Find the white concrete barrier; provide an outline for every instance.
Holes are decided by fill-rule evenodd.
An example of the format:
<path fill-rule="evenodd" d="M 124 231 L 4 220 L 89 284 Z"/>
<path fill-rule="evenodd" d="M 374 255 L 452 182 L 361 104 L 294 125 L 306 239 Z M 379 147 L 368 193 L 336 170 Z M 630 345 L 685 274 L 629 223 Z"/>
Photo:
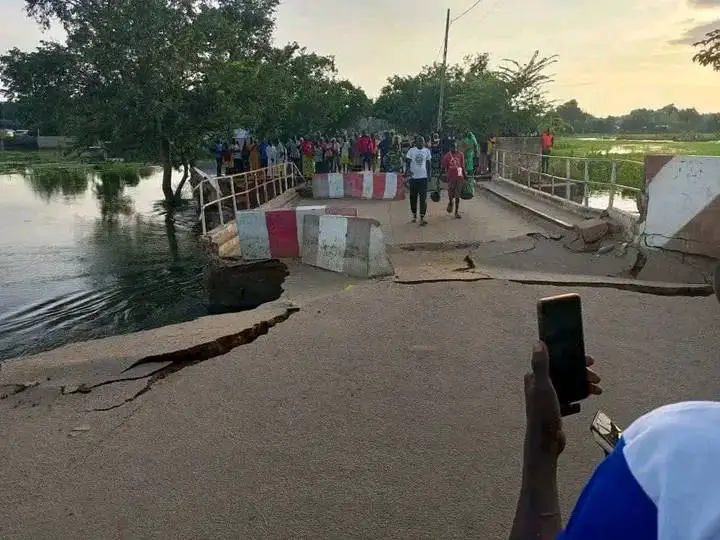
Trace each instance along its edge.
<path fill-rule="evenodd" d="M 720 157 L 651 155 L 645 157 L 645 172 L 647 209 L 644 221 L 639 227 L 639 232 L 641 243 L 651 248 L 659 248 L 712 257 L 720 260 Z"/>
<path fill-rule="evenodd" d="M 378 221 L 370 218 L 349 217 L 332 215 L 305 215 L 304 220 L 304 231 L 301 251 L 303 263 L 352 276 L 366 278 L 390 275 L 394 273 L 392 264 L 387 254 L 383 232 Z"/>
<path fill-rule="evenodd" d="M 403 200 L 405 196 L 404 176 L 396 173 L 350 172 L 348 173 L 333 173 L 315 174 L 312 181 L 313 197 L 321 199 L 337 199 L 346 198 L 351 199 L 396 200 Z"/>
<path fill-rule="evenodd" d="M 350 208 L 321 206 L 304 206 L 267 210 L 263 208 L 236 212 L 236 231 L 240 246 L 240 255 L 247 260 L 256 260 L 276 258 L 295 258 L 300 257 L 303 238 L 304 217 L 308 215 L 316 215 L 335 214 L 347 216 L 357 216 L 357 208 Z"/>

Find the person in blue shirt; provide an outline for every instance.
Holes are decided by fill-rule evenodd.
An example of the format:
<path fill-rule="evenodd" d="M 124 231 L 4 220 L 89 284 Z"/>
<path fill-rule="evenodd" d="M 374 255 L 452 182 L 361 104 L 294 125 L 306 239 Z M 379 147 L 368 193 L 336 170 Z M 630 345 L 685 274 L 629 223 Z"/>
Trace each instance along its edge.
<path fill-rule="evenodd" d="M 558 458 L 565 446 L 559 402 L 549 375 L 549 359 L 545 345 L 538 342 L 533 351 L 531 372 L 525 376 L 526 428 L 523 463 L 522 485 L 510 540 L 707 540 L 720 539 L 720 411 L 720 402 L 702 401 L 678 403 L 661 407 L 637 419 L 621 435 L 613 451 L 599 465 L 584 488 L 564 529 L 560 513 L 557 483 Z M 599 377 L 588 367 L 588 382 L 591 394 L 600 394 Z M 594 362 L 588 356 L 587 365 Z"/>

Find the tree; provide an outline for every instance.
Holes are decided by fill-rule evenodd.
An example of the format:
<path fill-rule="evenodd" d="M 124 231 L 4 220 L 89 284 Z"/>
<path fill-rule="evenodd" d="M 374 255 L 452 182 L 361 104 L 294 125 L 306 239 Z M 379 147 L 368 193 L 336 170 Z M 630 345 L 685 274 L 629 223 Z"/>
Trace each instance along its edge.
<path fill-rule="evenodd" d="M 35 52 L 27 53 L 16 48 L 12 49 L 0 58 L 0 79 L 6 84 L 5 95 L 15 102 L 17 117 L 21 117 L 28 127 L 33 127 L 48 135 L 64 135 L 69 128 L 72 117 L 74 94 L 73 70 L 77 60 L 68 50 L 56 43 L 42 42 Z"/>
<path fill-rule="evenodd" d="M 56 119 L 63 132 L 75 135 L 80 144 L 106 143 L 125 157 L 160 161 L 164 169 L 162 188 L 168 203 L 178 198 L 171 184 L 172 168 L 186 166 L 208 146 L 210 137 L 229 138 L 232 129 L 242 126 L 264 137 L 300 132 L 311 126 L 320 130 L 333 129 L 345 123 L 352 123 L 366 112 L 369 102 L 362 90 L 336 77 L 333 59 L 306 52 L 295 43 L 279 49 L 272 47 L 273 13 L 280 0 L 72 0 L 26 0 L 26 9 L 42 26 L 58 20 L 68 36 L 64 44 L 46 43 L 32 54 L 13 51 L 0 58 L 0 75 L 7 97 L 19 103 L 27 103 L 37 117 L 47 120 L 64 111 L 72 111 L 72 116 Z"/>
<path fill-rule="evenodd" d="M 719 28 L 706 34 L 705 38 L 693 44 L 694 47 L 701 47 L 702 49 L 693 57 L 693 61 L 703 66 L 709 66 L 716 71 L 720 71 L 720 28 Z"/>
<path fill-rule="evenodd" d="M 401 77 L 396 75 L 389 78 L 374 105 L 374 116 L 384 119 L 400 130 L 410 133 L 426 133 L 432 130 L 436 122 L 440 89 L 441 66 L 437 63 L 430 66 L 426 66 L 418 75 Z M 446 88 L 446 95 L 449 99 L 452 94 L 452 88 Z"/>
<path fill-rule="evenodd" d="M 454 128 L 462 132 L 469 131 L 477 131 L 486 135 L 506 133 L 511 127 L 513 123 L 511 119 L 513 113 L 510 102 L 507 88 L 498 78 L 491 74 L 486 73 L 473 77 L 462 83 L 456 94 L 449 103 L 448 121 Z"/>
<path fill-rule="evenodd" d="M 528 134 L 537 130 L 538 119 L 544 116 L 551 108 L 550 104 L 546 97 L 546 85 L 553 81 L 553 76 L 546 73 L 548 68 L 557 62 L 557 56 L 540 57 L 540 53 L 536 50 L 528 62 L 524 64 L 508 59 L 504 60 L 497 73 L 498 78 L 504 83 L 508 91 L 511 106 L 514 112 L 513 118 L 514 124 L 509 131 L 514 134 Z"/>
<path fill-rule="evenodd" d="M 564 103 L 556 108 L 555 111 L 557 115 L 569 128 L 569 133 L 584 133 L 586 129 L 587 123 L 590 117 L 587 113 L 580 108 L 577 100 L 573 99 Z"/>

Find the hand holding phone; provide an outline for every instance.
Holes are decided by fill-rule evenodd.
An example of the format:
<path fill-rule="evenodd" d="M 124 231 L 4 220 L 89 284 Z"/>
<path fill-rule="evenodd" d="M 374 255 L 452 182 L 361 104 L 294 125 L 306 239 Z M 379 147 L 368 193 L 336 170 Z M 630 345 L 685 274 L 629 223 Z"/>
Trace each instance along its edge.
<path fill-rule="evenodd" d="M 580 295 L 575 294 L 567 294 L 541 299 L 537 306 L 539 337 L 547 346 L 549 357 L 550 378 L 557 394 L 563 417 L 580 411 L 578 402 L 589 397 L 589 389 L 586 360 Z"/>

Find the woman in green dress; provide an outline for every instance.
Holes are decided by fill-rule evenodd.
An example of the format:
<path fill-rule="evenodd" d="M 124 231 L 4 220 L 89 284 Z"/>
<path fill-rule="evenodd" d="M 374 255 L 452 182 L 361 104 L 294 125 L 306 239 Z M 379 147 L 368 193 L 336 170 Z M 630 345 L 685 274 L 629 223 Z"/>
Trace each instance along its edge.
<path fill-rule="evenodd" d="M 464 189 L 474 195 L 475 185 L 474 186 L 475 164 L 475 159 L 479 146 L 478 142 L 474 134 L 470 131 L 468 131 L 463 140 L 463 150 L 467 177 L 467 181 Z"/>

